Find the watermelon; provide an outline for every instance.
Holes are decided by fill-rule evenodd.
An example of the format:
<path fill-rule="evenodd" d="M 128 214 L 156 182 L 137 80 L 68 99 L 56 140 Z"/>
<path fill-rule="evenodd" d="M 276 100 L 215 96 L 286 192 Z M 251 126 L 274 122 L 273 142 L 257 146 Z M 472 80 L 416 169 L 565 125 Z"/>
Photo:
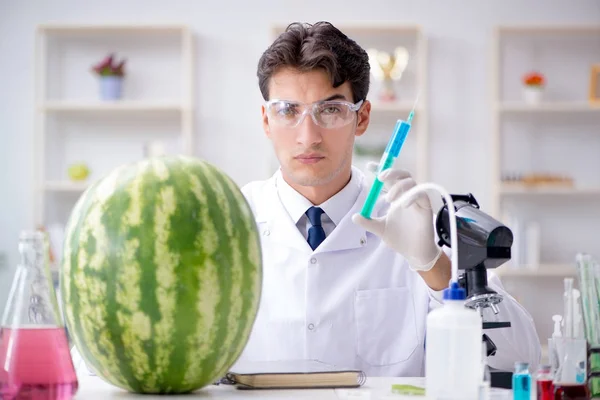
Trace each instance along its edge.
<path fill-rule="evenodd" d="M 259 235 L 251 209 L 236 184 L 216 167 L 202 160 L 183 156 L 165 156 L 120 166 L 89 187 L 76 202 L 67 223 L 60 276 L 60 288 L 65 322 L 71 339 L 89 368 L 106 381 L 131 392 L 163 394 L 192 392 L 216 381 L 236 362 L 247 343 L 257 313 L 262 283 L 262 258 Z"/>

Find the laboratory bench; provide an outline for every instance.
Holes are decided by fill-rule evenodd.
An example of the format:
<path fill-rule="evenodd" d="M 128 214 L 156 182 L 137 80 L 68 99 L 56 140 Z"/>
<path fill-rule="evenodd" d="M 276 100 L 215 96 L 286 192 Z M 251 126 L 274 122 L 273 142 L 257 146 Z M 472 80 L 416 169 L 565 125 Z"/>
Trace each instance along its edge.
<path fill-rule="evenodd" d="M 210 385 L 191 394 L 178 396 L 158 395 L 139 395 L 130 393 L 109 384 L 96 376 L 84 375 L 79 377 L 79 389 L 74 400 L 108 400 L 113 399 L 126 400 L 130 399 L 153 400 L 163 400 L 170 397 L 192 399 L 196 398 L 203 399 L 207 398 L 236 400 L 249 399 L 277 399 L 350 400 L 416 400 L 423 397 L 394 394 L 391 390 L 392 384 L 407 384 L 424 387 L 424 378 L 405 378 L 371 377 L 367 378 L 366 382 L 361 388 L 347 389 L 329 389 L 243 390 L 231 385 Z M 512 390 L 491 388 L 490 400 L 499 399 L 512 399 Z"/>

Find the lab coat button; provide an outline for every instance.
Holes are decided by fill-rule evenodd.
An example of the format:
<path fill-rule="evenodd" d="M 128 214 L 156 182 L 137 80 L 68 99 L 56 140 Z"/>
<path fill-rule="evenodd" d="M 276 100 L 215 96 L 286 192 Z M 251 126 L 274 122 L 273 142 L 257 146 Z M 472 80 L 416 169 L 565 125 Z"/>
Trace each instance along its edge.
<path fill-rule="evenodd" d="M 266 230 L 262 233 L 266 236 L 269 236 L 270 235 L 270 231 L 268 230 Z"/>
<path fill-rule="evenodd" d="M 311 258 L 310 262 L 312 263 L 310 264 L 315 264 L 317 263 L 317 259 L 313 257 L 314 258 Z"/>
<path fill-rule="evenodd" d="M 361 246 L 363 246 L 367 243 L 366 242 L 365 238 L 361 238 L 360 241 Z"/>
<path fill-rule="evenodd" d="M 308 325 L 308 329 L 311 330 L 313 330 L 315 326 L 313 326 L 315 325 L 311 323 Z"/>

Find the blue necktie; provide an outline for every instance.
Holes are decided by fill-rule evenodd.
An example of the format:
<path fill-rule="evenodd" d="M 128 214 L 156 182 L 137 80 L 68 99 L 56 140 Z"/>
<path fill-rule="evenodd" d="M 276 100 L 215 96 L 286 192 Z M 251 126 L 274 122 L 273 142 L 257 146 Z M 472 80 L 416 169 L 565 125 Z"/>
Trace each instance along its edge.
<path fill-rule="evenodd" d="M 321 216 L 324 212 L 321 208 L 315 207 L 311 207 L 306 211 L 306 215 L 307 215 L 312 226 L 309 228 L 308 235 L 308 242 L 312 249 L 314 250 L 322 243 L 326 236 L 321 224 Z"/>

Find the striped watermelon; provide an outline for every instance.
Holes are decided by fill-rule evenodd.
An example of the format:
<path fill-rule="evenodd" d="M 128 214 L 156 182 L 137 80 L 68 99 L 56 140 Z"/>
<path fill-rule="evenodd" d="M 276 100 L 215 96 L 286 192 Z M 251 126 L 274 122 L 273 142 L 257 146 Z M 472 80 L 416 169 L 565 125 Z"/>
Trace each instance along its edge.
<path fill-rule="evenodd" d="M 257 313 L 262 281 L 262 257 L 258 233 L 251 210 L 241 192 L 231 179 L 213 166 L 201 160 L 179 156 L 155 158 L 119 167 L 85 191 L 74 207 L 66 229 L 60 283 L 65 319 L 71 337 L 85 362 L 101 377 L 116 386 L 136 393 L 185 393 L 201 388 L 222 376 L 236 361 L 246 344 Z"/>

